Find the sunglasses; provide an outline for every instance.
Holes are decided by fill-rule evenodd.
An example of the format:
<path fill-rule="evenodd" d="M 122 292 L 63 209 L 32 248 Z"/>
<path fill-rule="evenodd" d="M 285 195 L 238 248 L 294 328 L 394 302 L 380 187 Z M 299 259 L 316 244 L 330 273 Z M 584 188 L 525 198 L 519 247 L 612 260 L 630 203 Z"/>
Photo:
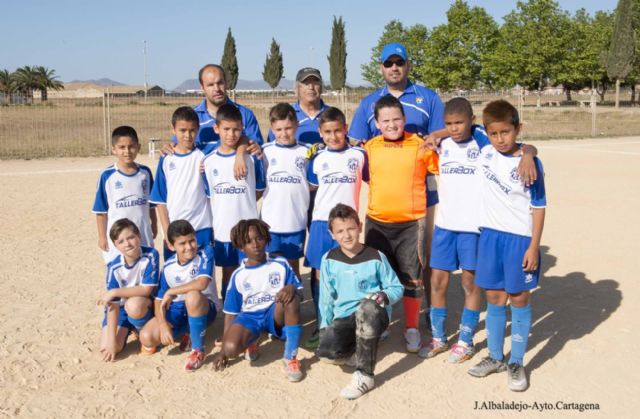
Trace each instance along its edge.
<path fill-rule="evenodd" d="M 405 61 L 401 59 L 397 60 L 388 60 L 383 62 L 383 63 L 384 68 L 391 68 L 394 64 L 399 67 L 401 67 L 405 65 Z"/>

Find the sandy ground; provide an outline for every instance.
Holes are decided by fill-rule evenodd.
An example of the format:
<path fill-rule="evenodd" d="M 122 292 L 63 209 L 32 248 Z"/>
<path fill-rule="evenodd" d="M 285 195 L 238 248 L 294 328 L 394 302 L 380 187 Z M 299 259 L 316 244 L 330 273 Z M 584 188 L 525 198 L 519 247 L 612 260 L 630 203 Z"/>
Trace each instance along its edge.
<path fill-rule="evenodd" d="M 2 222 L 0 273 L 0 416 L 45 417 L 71 416 L 186 417 L 479 417 L 500 416 L 537 417 L 555 414 L 595 417 L 637 417 L 639 368 L 636 349 L 639 311 L 636 302 L 640 294 L 633 266 L 638 259 L 640 228 L 636 212 L 640 204 L 640 138 L 541 142 L 537 144 L 545 166 L 549 204 L 543 241 L 544 279 L 533 297 L 534 319 L 526 360 L 532 387 L 520 395 L 507 390 L 505 373 L 479 379 L 466 375 L 470 363 L 450 366 L 442 356 L 426 361 L 405 352 L 399 322 L 394 322 L 390 339 L 381 345 L 375 391 L 354 402 L 339 399 L 339 390 L 349 381 L 351 370 L 320 363 L 309 351 L 299 351 L 307 377 L 298 384 L 287 383 L 279 361 L 283 344 L 269 341 L 261 346 L 262 357 L 253 368 L 242 359 L 220 374 L 213 371 L 210 362 L 191 375 L 182 371 L 186 355 L 168 347 L 151 357 L 138 356 L 138 343 L 131 341 L 116 363 L 104 364 L 97 350 L 101 312 L 94 304 L 103 287 L 105 270 L 97 248 L 94 217 L 90 211 L 99 170 L 112 163 L 111 158 L 0 161 L 0 215 Z M 456 276 L 450 291 L 450 316 L 446 327 L 454 338 L 463 302 Z M 476 339 L 479 352 L 471 363 L 487 354 L 483 316 Z M 573 403 L 598 404 L 598 411 L 557 410 Z M 207 348 L 222 329 L 218 320 L 207 336 Z M 303 318 L 311 319 L 311 302 L 303 303 Z M 513 401 L 523 411 L 505 410 Z M 307 323 L 304 338 L 310 334 L 313 326 Z M 151 164 L 147 156 L 141 156 L 141 162 Z M 393 317 L 400 318 L 400 306 Z"/>

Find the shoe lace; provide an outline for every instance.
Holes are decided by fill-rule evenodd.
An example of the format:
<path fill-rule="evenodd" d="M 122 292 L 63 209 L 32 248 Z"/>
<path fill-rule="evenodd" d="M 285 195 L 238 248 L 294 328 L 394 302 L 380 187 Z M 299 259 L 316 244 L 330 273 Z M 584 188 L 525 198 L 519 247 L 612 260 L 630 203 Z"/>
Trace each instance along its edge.
<path fill-rule="evenodd" d="M 293 372 L 299 372 L 300 370 L 300 365 L 298 360 L 294 358 L 294 359 L 289 360 L 287 366 L 288 364 L 288 369 Z"/>
<path fill-rule="evenodd" d="M 517 378 L 519 374 L 520 365 L 515 363 L 513 363 L 508 365 L 508 369 L 510 374 L 512 378 Z"/>

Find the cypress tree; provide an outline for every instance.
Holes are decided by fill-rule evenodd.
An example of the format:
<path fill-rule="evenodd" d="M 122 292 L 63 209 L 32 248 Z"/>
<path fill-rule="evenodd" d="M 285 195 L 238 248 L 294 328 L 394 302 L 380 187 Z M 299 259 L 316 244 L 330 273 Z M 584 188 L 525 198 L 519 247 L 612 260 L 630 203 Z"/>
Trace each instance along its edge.
<path fill-rule="evenodd" d="M 332 30 L 332 39 L 330 49 L 330 54 L 327 58 L 330 66 L 330 74 L 331 88 L 335 90 L 342 89 L 346 83 L 346 61 L 347 55 L 346 48 L 345 23 L 341 17 L 337 19 L 334 15 Z"/>
<path fill-rule="evenodd" d="M 283 58 L 278 43 L 272 38 L 270 50 L 266 57 L 262 74 L 264 81 L 274 90 L 278 85 L 283 76 Z"/>
<path fill-rule="evenodd" d="M 235 40 L 229 26 L 224 46 L 224 49 L 221 61 L 221 65 L 225 71 L 227 88 L 231 90 L 235 89 L 238 79 L 239 70 L 237 61 Z"/>

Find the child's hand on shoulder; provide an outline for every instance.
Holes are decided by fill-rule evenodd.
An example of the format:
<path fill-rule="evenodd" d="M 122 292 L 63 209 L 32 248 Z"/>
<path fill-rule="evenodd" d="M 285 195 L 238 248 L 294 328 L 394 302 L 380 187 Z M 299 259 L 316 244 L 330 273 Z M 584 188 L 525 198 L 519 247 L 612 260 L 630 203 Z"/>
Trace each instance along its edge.
<path fill-rule="evenodd" d="M 174 144 L 170 142 L 166 143 L 162 146 L 161 153 L 164 155 L 173 155 L 175 152 L 174 147 L 175 149 L 175 144 Z"/>
<path fill-rule="evenodd" d="M 284 305 L 289 304 L 294 299 L 296 290 L 294 286 L 292 285 L 288 285 L 284 287 L 276 294 L 276 301 L 281 303 Z"/>
<path fill-rule="evenodd" d="M 538 267 L 538 262 L 539 249 L 536 247 L 530 246 L 525 253 L 522 264 L 523 271 L 528 272 L 535 271 Z"/>
<path fill-rule="evenodd" d="M 262 149 L 260 145 L 256 142 L 252 140 L 249 140 L 248 143 L 247 152 L 259 158 L 262 156 Z"/>
<path fill-rule="evenodd" d="M 439 146 L 442 138 L 431 133 L 423 137 L 424 141 L 425 142 L 421 144 L 420 148 L 423 150 L 430 150 L 435 151 Z"/>

